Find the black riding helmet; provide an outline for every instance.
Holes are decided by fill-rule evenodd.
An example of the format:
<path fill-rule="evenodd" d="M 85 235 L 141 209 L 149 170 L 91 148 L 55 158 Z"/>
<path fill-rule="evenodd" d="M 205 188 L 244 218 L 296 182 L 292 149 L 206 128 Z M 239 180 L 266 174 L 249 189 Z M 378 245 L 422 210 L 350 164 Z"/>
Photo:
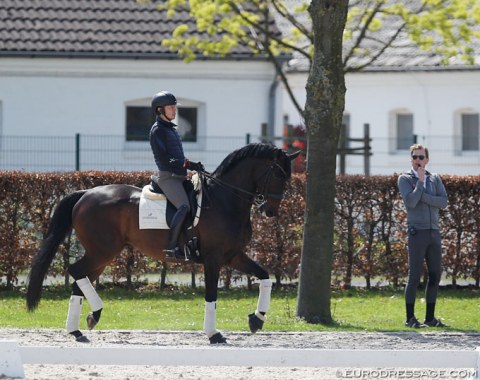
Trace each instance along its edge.
<path fill-rule="evenodd" d="M 158 106 L 159 107 L 163 107 L 169 105 L 176 105 L 177 101 L 174 95 L 171 93 L 167 91 L 161 91 L 153 96 L 151 104 L 153 112 L 155 113 Z"/>

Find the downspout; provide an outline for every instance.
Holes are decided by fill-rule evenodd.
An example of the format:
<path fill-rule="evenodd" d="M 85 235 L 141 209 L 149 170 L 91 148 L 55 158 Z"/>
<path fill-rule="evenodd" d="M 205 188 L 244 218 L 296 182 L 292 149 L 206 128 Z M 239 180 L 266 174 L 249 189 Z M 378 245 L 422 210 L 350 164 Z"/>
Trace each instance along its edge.
<path fill-rule="evenodd" d="M 277 93 L 278 86 L 281 81 L 281 78 L 279 74 L 279 70 L 282 70 L 283 65 L 291 58 L 289 57 L 283 57 L 277 59 L 277 63 L 272 62 L 275 68 L 275 75 L 273 80 L 270 86 L 268 98 L 268 113 L 267 136 L 266 134 L 267 140 L 273 144 L 275 144 L 275 124 Z"/>
<path fill-rule="evenodd" d="M 267 133 L 266 138 L 270 143 L 275 144 L 275 125 L 276 103 L 276 98 L 277 100 L 276 94 L 279 82 L 278 75 L 275 75 L 273 80 L 270 86 L 268 98 L 268 114 Z"/>

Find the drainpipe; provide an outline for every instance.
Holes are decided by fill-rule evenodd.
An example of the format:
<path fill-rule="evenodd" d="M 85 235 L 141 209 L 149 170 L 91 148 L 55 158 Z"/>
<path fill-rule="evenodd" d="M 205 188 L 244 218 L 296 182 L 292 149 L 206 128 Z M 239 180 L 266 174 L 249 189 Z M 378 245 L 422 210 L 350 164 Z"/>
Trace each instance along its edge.
<path fill-rule="evenodd" d="M 275 124 L 276 102 L 276 93 L 278 86 L 279 82 L 278 75 L 275 75 L 274 79 L 271 84 L 270 87 L 268 101 L 268 120 L 266 138 L 267 141 L 273 144 L 275 143 Z"/>
<path fill-rule="evenodd" d="M 275 127 L 276 105 L 277 97 L 276 95 L 279 83 L 282 81 L 281 75 L 281 71 L 285 63 L 289 61 L 292 58 L 289 56 L 284 56 L 282 57 L 277 57 L 276 61 L 272 62 L 275 68 L 275 75 L 273 80 L 270 86 L 269 92 L 268 103 L 268 122 L 267 129 L 266 140 L 274 144 L 275 142 Z"/>

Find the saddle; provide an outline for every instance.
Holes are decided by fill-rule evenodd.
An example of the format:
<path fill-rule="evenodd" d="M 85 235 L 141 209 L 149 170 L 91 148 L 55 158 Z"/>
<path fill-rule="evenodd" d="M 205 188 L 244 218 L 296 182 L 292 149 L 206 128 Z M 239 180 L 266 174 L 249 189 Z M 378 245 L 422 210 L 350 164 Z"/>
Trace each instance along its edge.
<path fill-rule="evenodd" d="M 197 191 L 191 179 L 187 179 L 183 182 L 183 186 L 186 192 L 189 201 L 190 207 L 190 215 L 187 216 L 184 227 L 187 228 L 191 228 L 196 214 L 198 205 L 196 199 Z M 165 195 L 163 191 L 158 184 L 158 176 L 152 175 L 150 178 L 149 190 L 152 193 L 165 196 L 167 200 L 166 220 L 169 227 L 171 226 L 171 221 L 177 210 L 175 206 L 171 203 Z"/>
<path fill-rule="evenodd" d="M 183 183 L 184 188 L 188 198 L 190 206 L 190 213 L 185 219 L 183 226 L 183 234 L 181 234 L 180 238 L 184 243 L 183 254 L 179 254 L 175 253 L 175 258 L 179 259 L 192 260 L 198 263 L 202 263 L 202 258 L 198 246 L 198 240 L 194 233 L 193 226 L 194 228 L 195 221 L 198 221 L 200 208 L 199 208 L 196 196 L 200 194 L 201 186 L 198 176 L 195 176 L 191 179 L 186 179 Z M 168 226 L 171 227 L 172 220 L 177 210 L 175 206 L 170 202 L 158 184 L 158 176 L 151 175 L 150 180 L 150 184 L 144 187 L 150 192 L 149 197 L 167 200 L 165 215 L 165 219 Z"/>

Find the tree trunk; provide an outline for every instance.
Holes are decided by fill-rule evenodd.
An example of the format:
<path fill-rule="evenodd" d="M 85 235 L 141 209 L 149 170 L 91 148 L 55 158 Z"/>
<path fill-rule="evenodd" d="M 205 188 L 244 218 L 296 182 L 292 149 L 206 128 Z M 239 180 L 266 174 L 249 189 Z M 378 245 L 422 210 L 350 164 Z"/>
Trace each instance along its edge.
<path fill-rule="evenodd" d="M 334 208 L 336 173 L 336 156 L 345 100 L 345 87 L 342 57 L 342 40 L 348 9 L 348 0 L 312 0 L 308 9 L 312 19 L 312 29 L 314 36 L 314 48 L 313 61 L 306 86 L 307 94 L 305 113 L 305 121 L 308 136 L 307 159 L 307 181 L 305 225 L 298 296 L 297 315 L 310 323 L 332 323 L 330 304 L 331 294 L 330 290 L 333 255 Z"/>

